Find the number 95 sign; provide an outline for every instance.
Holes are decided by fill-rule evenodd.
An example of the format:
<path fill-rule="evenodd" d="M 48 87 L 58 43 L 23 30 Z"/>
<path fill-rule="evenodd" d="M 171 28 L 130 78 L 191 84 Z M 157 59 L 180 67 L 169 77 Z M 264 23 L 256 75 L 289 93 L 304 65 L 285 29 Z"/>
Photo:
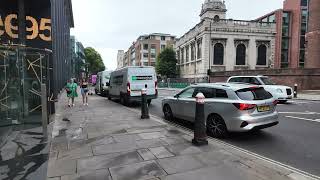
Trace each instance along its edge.
<path fill-rule="evenodd" d="M 38 37 L 44 41 L 51 41 L 51 19 L 43 18 L 41 18 L 39 22 L 34 18 L 30 16 L 26 16 L 26 39 L 31 40 L 35 39 Z M 3 18 L 0 15 L 0 39 L 5 34 L 7 34 L 10 38 L 17 39 L 18 39 L 18 19 L 17 14 L 10 14 Z"/>

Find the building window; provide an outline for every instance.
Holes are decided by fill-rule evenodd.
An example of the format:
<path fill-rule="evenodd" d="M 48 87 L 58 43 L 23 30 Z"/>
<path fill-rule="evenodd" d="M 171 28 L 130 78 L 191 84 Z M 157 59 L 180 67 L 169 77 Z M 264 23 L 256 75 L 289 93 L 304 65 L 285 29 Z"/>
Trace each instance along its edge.
<path fill-rule="evenodd" d="M 216 65 L 223 65 L 224 63 L 224 47 L 221 43 L 217 43 L 216 45 L 215 43 L 214 50 L 214 55 L 213 64 Z"/>
<path fill-rule="evenodd" d="M 202 40 L 200 40 L 199 42 L 198 40 L 197 47 L 197 59 L 203 58 L 202 57 Z"/>
<path fill-rule="evenodd" d="M 275 14 L 271 15 L 270 14 L 268 21 L 268 22 L 275 23 L 276 21 Z"/>
<path fill-rule="evenodd" d="M 161 40 L 164 41 L 165 41 L 166 37 L 165 36 L 161 36 Z"/>
<path fill-rule="evenodd" d="M 186 62 L 189 62 L 189 46 L 186 46 Z"/>
<path fill-rule="evenodd" d="M 246 63 L 246 46 L 243 44 L 239 44 L 236 49 L 236 65 L 245 65 Z"/>
<path fill-rule="evenodd" d="M 156 54 L 152 53 L 151 54 L 151 58 L 156 58 Z"/>
<path fill-rule="evenodd" d="M 301 6 L 308 6 L 308 0 L 301 0 Z"/>
<path fill-rule="evenodd" d="M 181 62 L 180 59 L 181 61 L 180 56 L 180 51 L 178 50 L 176 54 L 177 54 L 177 61 L 180 62 Z"/>
<path fill-rule="evenodd" d="M 283 22 L 282 27 L 283 25 L 282 32 L 282 38 L 281 57 L 281 61 L 280 68 L 288 68 L 289 66 L 289 47 L 289 38 L 290 20 L 290 13 L 288 12 L 283 12 Z"/>
<path fill-rule="evenodd" d="M 307 27 L 308 13 L 307 9 L 302 9 L 301 16 L 301 24 L 300 41 L 300 48 L 299 61 L 299 65 L 300 67 L 304 67 L 305 61 L 305 43 L 306 45 L 305 35 L 307 31 Z"/>
<path fill-rule="evenodd" d="M 195 43 L 191 44 L 191 61 L 195 60 L 195 44 L 193 44 Z"/>
<path fill-rule="evenodd" d="M 164 50 L 166 47 L 166 45 L 161 45 L 161 50 Z"/>
<path fill-rule="evenodd" d="M 144 44 L 143 47 L 144 50 L 148 50 L 149 47 L 148 44 Z"/>
<path fill-rule="evenodd" d="M 257 65 L 263 65 L 263 66 L 267 65 L 267 49 L 266 45 L 260 45 L 258 48 L 258 54 Z"/>
<path fill-rule="evenodd" d="M 150 57 L 149 56 L 149 54 L 147 53 L 143 53 L 143 57 L 146 58 Z"/>
<path fill-rule="evenodd" d="M 220 17 L 217 15 L 214 16 L 214 21 L 216 22 L 220 21 Z"/>
<path fill-rule="evenodd" d="M 184 48 L 182 48 L 181 51 L 181 62 L 183 65 L 184 61 Z"/>

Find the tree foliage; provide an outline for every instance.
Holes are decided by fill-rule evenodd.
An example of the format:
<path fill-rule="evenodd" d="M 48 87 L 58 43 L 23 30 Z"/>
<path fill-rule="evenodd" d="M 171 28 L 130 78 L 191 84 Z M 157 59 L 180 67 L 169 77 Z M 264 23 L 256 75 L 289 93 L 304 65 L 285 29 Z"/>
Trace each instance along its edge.
<path fill-rule="evenodd" d="M 168 77 L 169 78 L 173 78 L 177 76 L 177 70 L 176 65 L 177 63 L 176 54 L 172 47 L 167 47 L 161 52 L 157 58 L 156 66 L 156 70 L 159 75 Z"/>
<path fill-rule="evenodd" d="M 97 74 L 98 72 L 103 71 L 105 70 L 105 66 L 102 59 L 100 54 L 93 48 L 92 47 L 88 47 L 84 49 L 85 53 L 85 58 L 88 64 L 89 73 L 93 74 Z"/>

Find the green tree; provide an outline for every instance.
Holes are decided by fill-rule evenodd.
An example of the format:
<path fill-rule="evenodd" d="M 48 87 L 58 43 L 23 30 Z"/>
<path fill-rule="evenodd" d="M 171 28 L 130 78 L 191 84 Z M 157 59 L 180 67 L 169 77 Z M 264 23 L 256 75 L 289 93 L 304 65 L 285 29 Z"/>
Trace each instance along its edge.
<path fill-rule="evenodd" d="M 105 70 L 105 66 L 102 59 L 100 54 L 93 48 L 92 47 L 88 47 L 84 49 L 85 53 L 85 58 L 88 64 L 89 73 L 93 74 L 97 74 L 98 72 L 103 71 Z"/>
<path fill-rule="evenodd" d="M 161 52 L 157 58 L 156 67 L 156 72 L 162 76 L 165 76 L 169 78 L 173 78 L 177 76 L 177 70 L 176 65 L 177 63 L 176 54 L 172 47 L 167 47 Z"/>

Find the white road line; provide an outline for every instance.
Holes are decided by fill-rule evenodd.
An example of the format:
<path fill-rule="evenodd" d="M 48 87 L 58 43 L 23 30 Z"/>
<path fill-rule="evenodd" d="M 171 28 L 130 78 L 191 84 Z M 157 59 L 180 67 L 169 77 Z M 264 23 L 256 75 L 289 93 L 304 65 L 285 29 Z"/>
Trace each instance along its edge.
<path fill-rule="evenodd" d="M 290 114 L 305 115 L 320 115 L 320 113 L 314 112 L 277 112 L 280 114 Z"/>
<path fill-rule="evenodd" d="M 320 123 L 320 119 L 310 119 L 298 117 L 290 116 L 286 116 L 284 117 L 290 118 L 303 120 L 307 121 L 316 122 Z"/>

